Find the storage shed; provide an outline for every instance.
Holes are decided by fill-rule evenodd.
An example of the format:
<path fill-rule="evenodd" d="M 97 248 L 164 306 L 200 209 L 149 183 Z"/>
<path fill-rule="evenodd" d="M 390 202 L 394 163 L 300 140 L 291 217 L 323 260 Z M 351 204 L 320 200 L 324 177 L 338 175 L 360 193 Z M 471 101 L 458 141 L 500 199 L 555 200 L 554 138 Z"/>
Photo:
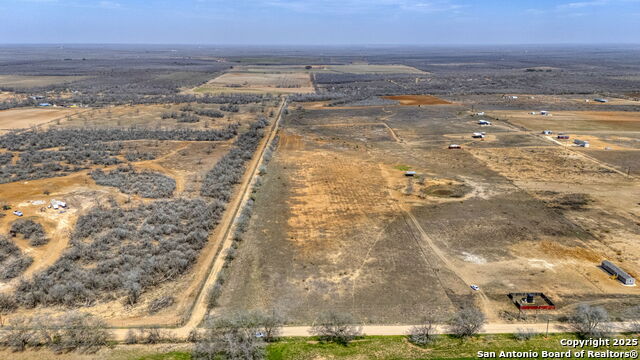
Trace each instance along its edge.
<path fill-rule="evenodd" d="M 625 285 L 631 286 L 635 285 L 635 279 L 630 275 L 626 272 L 608 260 L 604 260 L 601 264 L 601 267 L 610 274 L 614 276 Z"/>

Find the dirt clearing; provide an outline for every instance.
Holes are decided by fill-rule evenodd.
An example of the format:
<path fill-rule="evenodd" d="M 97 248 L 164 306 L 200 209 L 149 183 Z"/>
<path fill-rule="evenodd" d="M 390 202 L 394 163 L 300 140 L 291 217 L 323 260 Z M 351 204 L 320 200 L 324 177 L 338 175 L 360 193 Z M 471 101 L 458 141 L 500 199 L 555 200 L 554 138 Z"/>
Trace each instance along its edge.
<path fill-rule="evenodd" d="M 34 108 L 30 108 L 26 109 L 22 108 L 20 109 L 13 109 L 0 111 L 0 132 L 10 130 L 28 128 L 33 126 L 37 126 L 56 120 L 61 120 L 68 116 L 76 113 L 79 111 L 74 109 Z"/>
<path fill-rule="evenodd" d="M 408 106 L 427 105 L 447 105 L 452 103 L 437 97 L 429 95 L 400 95 L 398 96 L 383 96 L 384 99 L 393 100 L 398 101 L 402 105 Z"/>

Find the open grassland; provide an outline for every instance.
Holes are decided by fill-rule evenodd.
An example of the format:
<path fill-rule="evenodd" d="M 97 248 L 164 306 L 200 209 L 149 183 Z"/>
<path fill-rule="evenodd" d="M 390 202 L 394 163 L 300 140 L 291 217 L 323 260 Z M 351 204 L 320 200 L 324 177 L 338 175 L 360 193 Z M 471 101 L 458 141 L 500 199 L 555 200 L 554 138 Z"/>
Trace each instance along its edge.
<path fill-rule="evenodd" d="M 36 87 L 43 87 L 51 85 L 58 85 L 72 82 L 88 78 L 85 76 L 36 76 L 14 75 L 0 75 L 0 88 L 5 88 L 26 89 Z"/>
<path fill-rule="evenodd" d="M 548 129 L 558 132 L 577 132 L 594 131 L 613 132 L 618 131 L 622 132 L 627 131 L 636 132 L 640 131 L 640 112 L 614 111 L 553 111 L 550 116 L 546 116 L 540 115 L 538 110 L 531 110 L 537 113 L 535 115 L 525 111 L 494 111 L 487 113 L 491 116 L 501 119 L 505 119 L 514 124 L 536 131 L 540 131 Z"/>
<path fill-rule="evenodd" d="M 309 74 L 304 72 L 281 72 L 271 73 L 251 71 L 245 72 L 240 72 L 232 71 L 224 74 L 211 80 L 203 85 L 192 90 L 196 93 L 208 93 L 212 94 L 227 93 L 271 93 L 276 94 L 285 93 L 314 93 Z"/>
<path fill-rule="evenodd" d="M 631 195 L 640 184 L 606 163 L 499 119 L 491 127 L 482 127 L 460 104 L 443 107 L 374 107 L 325 109 L 310 107 L 292 112 L 287 118 L 275 156 L 266 171 L 265 181 L 256 198 L 253 218 L 238 258 L 234 262 L 217 311 L 278 308 L 286 312 L 292 323 L 311 323 L 315 314 L 331 308 L 350 312 L 366 323 L 402 323 L 418 317 L 422 310 L 446 316 L 460 306 L 474 303 L 486 312 L 491 321 L 514 321 L 518 311 L 506 296 L 510 292 L 545 291 L 561 309 L 549 315 L 557 317 L 574 306 L 577 299 L 602 304 L 618 312 L 638 299 L 636 289 L 622 286 L 597 267 L 601 260 L 612 259 L 632 274 L 640 271 L 640 260 L 633 251 L 640 236 L 636 223 L 640 209 Z M 487 131 L 485 140 L 471 139 L 471 132 Z M 463 145 L 463 150 L 446 149 L 453 142 Z M 404 177 L 407 168 L 417 172 L 416 177 Z M 469 285 L 480 285 L 481 292 L 471 292 Z"/>
<path fill-rule="evenodd" d="M 44 108 L 30 108 L 26 109 L 13 109 L 0 111 L 0 134 L 9 130 L 30 128 L 31 127 L 38 126 L 55 121 L 61 121 L 68 117 L 81 111 L 80 109 Z"/>

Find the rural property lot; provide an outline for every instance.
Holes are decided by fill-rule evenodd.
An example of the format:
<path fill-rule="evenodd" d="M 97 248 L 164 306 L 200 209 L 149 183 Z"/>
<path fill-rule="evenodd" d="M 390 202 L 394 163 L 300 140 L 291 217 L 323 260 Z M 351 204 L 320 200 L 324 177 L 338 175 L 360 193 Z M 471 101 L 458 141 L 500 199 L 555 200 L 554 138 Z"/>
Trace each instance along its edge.
<path fill-rule="evenodd" d="M 41 125 L 56 120 L 62 120 L 69 115 L 74 114 L 79 110 L 69 109 L 58 109 L 31 108 L 27 109 L 13 109 L 0 111 L 0 133 L 15 129 L 23 129 Z"/>
<path fill-rule="evenodd" d="M 318 312 L 333 309 L 351 312 L 368 323 L 409 323 L 427 311 L 446 317 L 464 304 L 475 303 L 494 321 L 512 321 L 518 312 L 506 295 L 511 292 L 544 291 L 560 306 L 556 316 L 576 305 L 579 300 L 601 303 L 613 310 L 638 299 L 637 290 L 620 285 L 596 266 L 604 259 L 614 260 L 634 275 L 640 271 L 640 261 L 635 244 L 640 240 L 638 199 L 628 195 L 638 191 L 640 182 L 617 171 L 606 160 L 600 161 L 571 147 L 562 147 L 530 130 L 499 120 L 489 127 L 481 127 L 462 105 L 437 105 L 429 106 L 378 106 L 355 108 L 321 108 L 313 106 L 291 112 L 286 119 L 275 156 L 266 171 L 265 180 L 256 197 L 254 215 L 239 257 L 234 261 L 217 312 L 241 309 L 276 308 L 286 313 L 293 323 L 311 323 Z M 489 135 L 483 140 L 471 139 L 471 132 L 486 131 Z M 454 141 L 463 145 L 463 150 L 446 149 Z M 406 169 L 416 170 L 416 177 L 404 177 Z M 626 123 L 633 124 L 636 114 L 628 113 Z M 481 292 L 472 292 L 469 285 L 480 285 Z"/>

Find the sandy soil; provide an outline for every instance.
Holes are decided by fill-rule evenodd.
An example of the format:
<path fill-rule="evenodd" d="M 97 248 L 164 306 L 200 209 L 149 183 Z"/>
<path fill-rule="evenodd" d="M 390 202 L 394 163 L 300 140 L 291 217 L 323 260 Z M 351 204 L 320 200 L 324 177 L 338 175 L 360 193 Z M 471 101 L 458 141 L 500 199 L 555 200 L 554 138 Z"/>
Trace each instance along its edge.
<path fill-rule="evenodd" d="M 399 96 L 383 96 L 383 98 L 391 100 L 396 100 L 402 105 L 407 105 L 411 106 L 420 105 L 441 105 L 450 104 L 452 103 L 434 96 L 428 95 L 401 95 Z"/>
<path fill-rule="evenodd" d="M 19 129 L 28 128 L 33 126 L 37 126 L 57 120 L 63 121 L 67 116 L 75 114 L 81 110 L 73 109 L 49 108 L 22 108 L 18 109 L 12 109 L 0 111 L 0 131 L 5 130 Z"/>

